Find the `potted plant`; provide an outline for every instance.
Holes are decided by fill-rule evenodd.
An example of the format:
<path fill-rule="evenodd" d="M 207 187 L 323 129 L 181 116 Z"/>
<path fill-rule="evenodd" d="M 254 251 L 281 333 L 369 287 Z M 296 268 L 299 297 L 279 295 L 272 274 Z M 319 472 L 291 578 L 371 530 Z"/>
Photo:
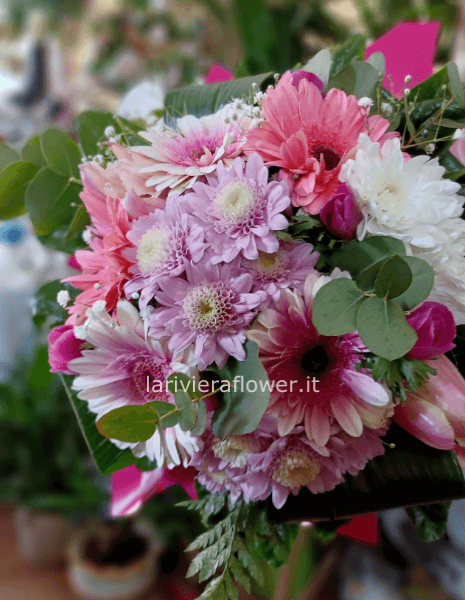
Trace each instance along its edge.
<path fill-rule="evenodd" d="M 0 500 L 16 506 L 14 518 L 19 553 L 29 562 L 52 565 L 64 560 L 66 544 L 73 529 L 73 522 L 83 516 L 96 513 L 105 496 L 90 480 L 86 467 L 87 449 L 79 430 L 75 425 L 70 404 L 56 375 L 49 373 L 46 348 L 40 346 L 33 356 L 20 360 L 8 381 L 0 385 L 0 474 Z"/>

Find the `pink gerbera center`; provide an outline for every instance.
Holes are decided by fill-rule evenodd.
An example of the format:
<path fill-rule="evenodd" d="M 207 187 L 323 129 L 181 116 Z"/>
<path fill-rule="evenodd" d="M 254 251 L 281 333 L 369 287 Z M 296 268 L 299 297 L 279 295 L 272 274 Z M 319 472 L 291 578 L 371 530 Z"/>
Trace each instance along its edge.
<path fill-rule="evenodd" d="M 328 171 L 335 169 L 339 164 L 342 157 L 342 154 L 337 151 L 333 148 L 329 146 L 322 144 L 324 145 L 318 145 L 311 150 L 311 156 L 315 158 L 320 162 L 322 158 L 324 159 L 325 169 Z"/>
<path fill-rule="evenodd" d="M 217 332 L 227 325 L 233 319 L 233 303 L 235 294 L 227 286 L 224 282 L 217 282 L 193 288 L 186 296 L 183 303 L 183 310 L 190 329 L 201 333 L 212 334 Z"/>
<path fill-rule="evenodd" d="M 155 357 L 148 353 L 143 352 L 128 356 L 121 357 L 117 362 L 123 362 L 131 388 L 131 400 L 137 403 L 143 403 L 157 400 L 168 401 L 165 386 L 166 379 L 165 372 L 167 365 L 161 362 Z"/>
<path fill-rule="evenodd" d="M 321 465 L 319 460 L 309 455 L 304 448 L 290 448 L 283 453 L 277 456 L 272 466 L 272 476 L 273 480 L 286 487 L 297 488 L 307 485 L 316 479 L 321 469 Z"/>

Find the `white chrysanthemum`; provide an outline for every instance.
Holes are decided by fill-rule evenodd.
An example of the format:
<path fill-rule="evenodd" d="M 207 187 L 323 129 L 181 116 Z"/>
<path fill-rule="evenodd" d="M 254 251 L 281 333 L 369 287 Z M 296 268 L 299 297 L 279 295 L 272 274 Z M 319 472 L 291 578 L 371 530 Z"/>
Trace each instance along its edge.
<path fill-rule="evenodd" d="M 386 141 L 383 146 L 371 140 L 367 135 L 361 133 L 355 160 L 349 159 L 341 169 L 340 180 L 347 183 L 353 190 L 364 217 L 358 228 L 358 237 L 360 241 L 367 235 L 388 235 L 402 240 L 413 252 L 418 251 L 434 250 L 448 242 L 448 233 L 440 226 L 447 220 L 461 216 L 464 198 L 457 195 L 460 185 L 442 177 L 445 171 L 439 164 L 437 158 L 431 159 L 427 156 L 418 156 L 405 161 L 398 138 Z"/>
<path fill-rule="evenodd" d="M 175 403 L 171 392 L 167 392 L 165 382 L 169 375 L 175 372 L 183 372 L 192 377 L 197 376 L 196 361 L 191 347 L 179 353 L 172 353 L 164 340 L 155 340 L 147 336 L 141 316 L 135 307 L 129 301 L 119 301 L 117 307 L 118 326 L 106 311 L 99 313 L 89 311 L 89 318 L 85 326 L 80 328 L 84 330 L 85 338 L 94 348 L 82 351 L 82 356 L 69 362 L 71 369 L 80 375 L 73 381 L 73 388 L 79 391 L 78 396 L 88 404 L 89 410 L 96 414 L 98 419 L 109 412 L 122 406 L 133 404 L 142 404 L 156 399 Z M 170 468 L 182 464 L 186 467 L 189 462 L 191 455 L 198 450 L 196 439 L 177 425 L 165 429 L 162 440 L 158 428 L 153 436 L 146 441 L 134 444 L 112 440 L 119 448 L 131 448 L 133 453 L 139 457 L 144 456 L 157 461 L 158 466 L 166 465 Z"/>

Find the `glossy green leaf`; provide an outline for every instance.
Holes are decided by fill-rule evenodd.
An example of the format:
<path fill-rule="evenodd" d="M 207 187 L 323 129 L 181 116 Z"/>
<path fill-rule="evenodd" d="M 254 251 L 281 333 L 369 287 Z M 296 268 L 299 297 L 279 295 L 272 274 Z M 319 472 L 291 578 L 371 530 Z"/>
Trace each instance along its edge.
<path fill-rule="evenodd" d="M 258 344 L 249 340 L 245 345 L 247 356 L 245 361 L 239 361 L 231 357 L 223 369 L 219 369 L 212 364 L 208 369 L 214 371 L 219 377 L 221 381 L 231 381 L 231 390 L 224 392 L 220 404 L 213 417 L 213 432 L 222 439 L 231 434 L 244 434 L 253 432 L 257 427 L 269 403 L 270 393 L 268 376 L 258 357 Z M 254 382 L 257 389 L 252 385 L 247 386 L 249 381 Z M 232 385 L 236 377 L 236 385 Z"/>
<path fill-rule="evenodd" d="M 41 144 L 41 135 L 36 135 L 28 140 L 22 149 L 21 152 L 22 159 L 35 165 L 40 168 L 45 165 L 45 159 L 42 153 Z"/>
<path fill-rule="evenodd" d="M 443 96 L 442 85 L 449 83 L 449 78 L 447 66 L 445 66 L 430 77 L 411 89 L 410 97 L 418 103 L 425 101 L 430 101 L 436 96 L 440 96 L 442 102 Z"/>
<path fill-rule="evenodd" d="M 134 443 L 148 440 L 154 435 L 158 419 L 155 410 L 146 404 L 142 405 L 132 405 L 122 406 L 111 411 L 100 418 L 96 423 L 97 428 L 100 434 L 109 439 L 116 439 L 121 441 Z"/>
<path fill-rule="evenodd" d="M 316 295 L 313 308 L 312 320 L 320 335 L 333 336 L 343 335 L 357 330 L 357 313 L 364 299 L 362 293 L 353 280 L 345 278 L 341 278 L 329 282 L 322 286 Z"/>
<path fill-rule="evenodd" d="M 429 542 L 437 540 L 446 533 L 448 512 L 451 504 L 450 501 L 435 504 L 416 506 L 408 508 L 407 512 L 415 525 L 419 539 L 425 542 Z"/>
<path fill-rule="evenodd" d="M 69 283 L 58 280 L 54 280 L 44 284 L 37 290 L 32 307 L 33 321 L 38 328 L 42 327 L 47 323 L 50 328 L 63 324 L 69 316 L 68 312 L 57 303 L 57 293 L 63 290 L 68 291 L 70 297 L 74 299 L 82 291 L 75 288 Z"/>
<path fill-rule="evenodd" d="M 21 160 L 21 158 L 16 150 L 4 143 L 0 143 L 0 170 L 4 169 L 4 168 L 13 163 Z M 27 162 L 34 162 L 32 161 L 27 161 L 27 159 L 23 158 Z"/>
<path fill-rule="evenodd" d="M 77 144 L 68 134 L 61 130 L 52 128 L 44 132 L 41 137 L 41 148 L 47 164 L 50 169 L 55 173 L 64 177 L 71 177 L 80 178 L 79 166 L 81 162 L 82 155 Z"/>
<path fill-rule="evenodd" d="M 220 107 L 237 98 L 241 98 L 245 96 L 250 96 L 252 83 L 256 83 L 260 88 L 265 86 L 273 81 L 272 73 L 265 73 L 265 74 L 222 82 L 208 85 L 193 84 L 182 88 L 173 89 L 167 93 L 165 100 L 165 121 L 171 123 L 181 116 L 188 114 L 199 116 L 211 114 L 217 111 Z"/>
<path fill-rule="evenodd" d="M 401 241 L 391 237 L 385 236 L 372 236 L 365 239 L 361 242 L 354 240 L 344 244 L 341 249 L 333 253 L 330 259 L 331 268 L 338 267 L 342 270 L 347 270 L 351 274 L 353 278 L 356 278 L 366 269 L 377 262 L 394 255 L 405 256 L 405 246 Z"/>
<path fill-rule="evenodd" d="M 0 219 L 5 220 L 17 217 L 26 212 L 25 200 L 25 191 L 30 182 L 36 174 L 38 170 L 37 166 L 27 162 L 22 161 L 15 162 L 7 166 L 2 172 L 0 176 Z"/>
<path fill-rule="evenodd" d="M 415 344 L 417 340 L 417 335 L 413 328 L 407 323 L 403 310 L 394 300 L 386 300 L 376 297 L 371 297 L 364 301 L 357 314 L 357 328 L 363 342 L 373 353 L 389 360 L 394 360 L 406 354 Z"/>
<path fill-rule="evenodd" d="M 345 474 L 343 483 L 337 485 L 333 491 L 320 494 L 313 494 L 305 488 L 296 496 L 290 495 L 282 509 L 275 509 L 270 498 L 268 501 L 268 513 L 270 520 L 281 522 L 286 521 L 313 521 L 349 518 L 357 515 L 376 512 L 387 509 L 427 503 L 441 502 L 465 497 L 465 483 L 462 472 L 453 451 L 442 451 L 426 445 L 407 433 L 393 422 L 383 439 L 388 444 L 395 444 L 394 450 L 386 446 L 384 454 L 373 459 L 356 475 Z"/>
<path fill-rule="evenodd" d="M 90 217 L 84 205 L 82 205 L 77 208 L 68 230 L 65 237 L 66 242 L 70 240 L 77 234 L 81 235 L 87 225 L 90 225 Z"/>
<path fill-rule="evenodd" d="M 447 70 L 451 91 L 454 98 L 461 107 L 465 107 L 465 97 L 457 65 L 453 62 L 447 62 Z"/>
<path fill-rule="evenodd" d="M 434 271 L 430 265 L 420 258 L 414 257 L 406 256 L 402 259 L 409 265 L 412 275 L 412 282 L 410 287 L 402 294 L 396 298 L 396 302 L 406 311 L 411 310 L 425 300 L 429 295 L 433 287 L 434 281 Z"/>
<path fill-rule="evenodd" d="M 76 392 L 70 388 L 74 377 L 72 376 L 60 375 L 70 401 L 73 408 L 80 427 L 96 465 L 103 474 L 107 475 L 131 465 L 137 464 L 137 459 L 129 449 L 121 450 L 110 441 L 101 435 L 98 431 L 95 423 L 96 419 L 96 415 L 90 411 L 86 402 L 78 398 Z"/>
<path fill-rule="evenodd" d="M 81 187 L 67 178 L 57 174 L 49 167 L 43 167 L 35 176 L 28 185 L 25 198 L 27 208 L 35 229 L 38 235 L 49 235 L 61 226 L 70 226 L 76 210 L 75 204 L 80 202 L 79 195 Z"/>
<path fill-rule="evenodd" d="M 332 52 L 332 56 L 331 75 L 335 75 L 344 67 L 355 60 L 363 61 L 364 59 L 366 44 L 366 39 L 363 35 L 357 34 L 358 35 L 351 36 L 348 41 L 334 49 Z"/>
<path fill-rule="evenodd" d="M 375 292 L 378 297 L 391 299 L 401 295 L 409 288 L 412 282 L 412 273 L 407 262 L 398 256 L 393 256 L 384 262 L 379 271 L 375 284 Z"/>

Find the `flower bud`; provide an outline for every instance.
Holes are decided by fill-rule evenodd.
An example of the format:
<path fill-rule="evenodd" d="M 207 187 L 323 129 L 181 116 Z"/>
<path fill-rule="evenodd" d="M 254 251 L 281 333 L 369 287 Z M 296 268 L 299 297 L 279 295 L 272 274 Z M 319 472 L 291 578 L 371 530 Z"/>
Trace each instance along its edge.
<path fill-rule="evenodd" d="M 362 213 L 356 202 L 352 190 L 344 183 L 338 186 L 336 193 L 324 206 L 320 212 L 320 216 L 327 229 L 343 239 L 349 240 L 355 237 L 358 225 L 362 221 L 363 217 Z"/>
<path fill-rule="evenodd" d="M 414 359 L 429 359 L 441 355 L 455 347 L 453 341 L 456 335 L 456 329 L 454 319 L 451 312 L 447 307 L 440 303 L 427 301 L 412 312 L 407 318 L 408 323 L 417 333 L 418 339 L 415 345 L 410 351 L 407 356 Z"/>

